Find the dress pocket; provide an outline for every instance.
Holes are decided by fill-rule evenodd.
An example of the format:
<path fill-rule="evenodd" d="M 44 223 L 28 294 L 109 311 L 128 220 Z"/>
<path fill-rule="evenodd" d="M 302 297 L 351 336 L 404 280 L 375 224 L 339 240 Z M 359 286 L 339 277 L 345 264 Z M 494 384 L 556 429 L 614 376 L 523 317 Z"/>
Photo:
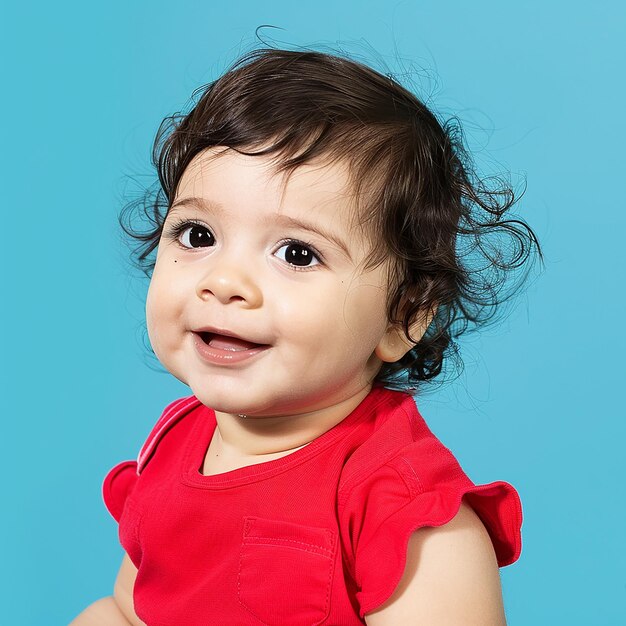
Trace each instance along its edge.
<path fill-rule="evenodd" d="M 290 522 L 252 517 L 245 517 L 238 576 L 238 601 L 263 624 L 270 626 L 314 626 L 323 622 L 328 616 L 337 542 L 336 532 L 328 529 L 308 526 Z"/>

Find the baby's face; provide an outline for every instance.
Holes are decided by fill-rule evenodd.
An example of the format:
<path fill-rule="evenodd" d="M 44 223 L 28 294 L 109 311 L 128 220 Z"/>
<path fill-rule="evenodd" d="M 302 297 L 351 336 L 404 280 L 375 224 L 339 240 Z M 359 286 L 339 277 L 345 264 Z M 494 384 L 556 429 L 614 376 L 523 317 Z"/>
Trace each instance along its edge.
<path fill-rule="evenodd" d="M 282 195 L 281 178 L 271 174 L 266 157 L 243 156 L 232 150 L 221 153 L 214 149 L 198 154 L 185 171 L 163 229 L 147 300 L 147 325 L 152 346 L 161 363 L 206 405 L 221 412 L 266 416 L 302 413 L 336 404 L 369 387 L 383 360 L 391 360 L 387 344 L 394 340 L 387 331 L 385 266 L 363 273 L 361 265 L 370 247 L 352 219 L 347 170 L 337 165 L 324 167 L 302 166 L 292 175 Z"/>

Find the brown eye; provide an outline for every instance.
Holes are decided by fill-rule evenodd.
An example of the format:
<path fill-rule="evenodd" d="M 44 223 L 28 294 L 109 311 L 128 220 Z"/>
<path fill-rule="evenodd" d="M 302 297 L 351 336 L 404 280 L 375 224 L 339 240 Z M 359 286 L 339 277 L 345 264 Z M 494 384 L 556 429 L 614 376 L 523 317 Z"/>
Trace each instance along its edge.
<path fill-rule="evenodd" d="M 317 256 L 309 246 L 298 242 L 289 242 L 280 247 L 276 252 L 277 256 L 291 265 L 299 267 L 307 267 L 316 265 L 320 262 Z"/>
<path fill-rule="evenodd" d="M 215 245 L 215 239 L 213 234 L 207 227 L 196 224 L 193 224 L 183 229 L 180 233 L 179 240 L 182 245 L 187 248 L 192 248 L 209 247 Z"/>

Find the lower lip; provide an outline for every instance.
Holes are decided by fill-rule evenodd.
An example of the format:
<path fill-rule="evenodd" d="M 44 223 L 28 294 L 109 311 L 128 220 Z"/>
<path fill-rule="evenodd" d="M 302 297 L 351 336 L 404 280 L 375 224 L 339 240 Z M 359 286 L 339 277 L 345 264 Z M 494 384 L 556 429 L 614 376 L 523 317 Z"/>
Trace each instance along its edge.
<path fill-rule="evenodd" d="M 202 359 L 210 363 L 220 365 L 227 365 L 241 362 L 249 359 L 267 350 L 271 346 L 260 346 L 255 348 L 240 350 L 224 350 L 210 346 L 204 342 L 199 334 L 194 333 L 194 342 L 196 350 Z"/>

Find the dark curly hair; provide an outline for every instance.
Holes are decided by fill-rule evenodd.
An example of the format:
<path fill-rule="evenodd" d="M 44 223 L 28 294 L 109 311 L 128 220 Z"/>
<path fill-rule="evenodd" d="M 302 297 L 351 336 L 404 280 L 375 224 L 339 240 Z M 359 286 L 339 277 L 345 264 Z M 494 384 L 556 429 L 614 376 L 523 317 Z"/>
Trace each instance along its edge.
<path fill-rule="evenodd" d="M 398 363 L 384 363 L 374 382 L 388 387 L 416 391 L 418 382 L 433 379 L 441 372 L 445 356 L 460 356 L 455 340 L 473 324 L 475 328 L 491 322 L 497 307 L 517 290 L 504 294 L 503 289 L 513 271 L 526 266 L 533 250 L 543 257 L 535 234 L 524 221 L 502 217 L 518 199 L 511 186 L 502 179 L 477 177 L 456 116 L 443 123 L 413 94 L 388 75 L 383 75 L 362 63 L 336 55 L 307 50 L 291 51 L 264 47 L 244 54 L 217 80 L 195 90 L 191 98 L 201 97 L 188 113 L 177 113 L 164 119 L 155 137 L 152 158 L 159 180 L 142 197 L 127 204 L 118 217 L 123 231 L 139 244 L 132 250 L 138 267 L 150 278 L 163 225 L 184 170 L 197 154 L 212 146 L 225 146 L 247 155 L 275 155 L 276 172 L 292 173 L 298 166 L 319 159 L 348 163 L 359 215 L 373 246 L 366 264 L 368 268 L 392 258 L 387 305 L 389 320 L 402 325 L 408 338 L 412 322 L 422 316 L 435 314 L 425 333 Z M 149 228 L 133 229 L 132 218 L 138 208 L 149 219 Z"/>

